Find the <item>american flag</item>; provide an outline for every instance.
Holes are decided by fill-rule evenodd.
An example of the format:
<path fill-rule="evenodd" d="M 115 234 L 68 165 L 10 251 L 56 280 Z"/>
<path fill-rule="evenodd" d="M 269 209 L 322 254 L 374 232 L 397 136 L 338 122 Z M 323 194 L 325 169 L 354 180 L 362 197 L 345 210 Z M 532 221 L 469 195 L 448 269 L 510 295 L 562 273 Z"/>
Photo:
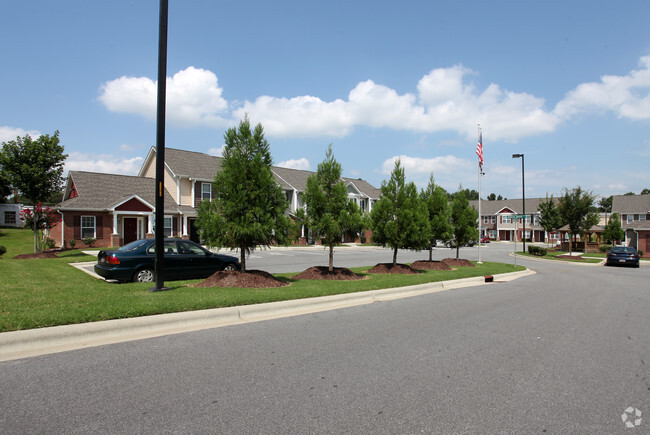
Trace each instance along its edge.
<path fill-rule="evenodd" d="M 477 156 L 478 155 L 479 160 L 479 164 L 482 168 L 483 162 L 483 154 L 482 135 L 482 130 L 479 129 L 479 134 L 478 143 L 476 151 Z"/>

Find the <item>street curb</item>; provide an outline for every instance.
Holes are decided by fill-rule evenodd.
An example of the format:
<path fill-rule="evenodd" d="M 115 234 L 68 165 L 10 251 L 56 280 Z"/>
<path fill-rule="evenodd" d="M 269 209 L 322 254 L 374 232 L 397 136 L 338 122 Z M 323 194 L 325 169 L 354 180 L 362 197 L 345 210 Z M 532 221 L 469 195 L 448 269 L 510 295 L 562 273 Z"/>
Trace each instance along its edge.
<path fill-rule="evenodd" d="M 187 332 L 313 313 L 398 299 L 465 287 L 483 285 L 495 285 L 485 283 L 485 277 L 477 277 L 394 288 L 259 304 L 129 318 L 0 333 L 0 362 L 35 356 L 72 350 Z M 528 269 L 524 271 L 494 275 L 494 283 L 508 281 L 537 273 Z"/>

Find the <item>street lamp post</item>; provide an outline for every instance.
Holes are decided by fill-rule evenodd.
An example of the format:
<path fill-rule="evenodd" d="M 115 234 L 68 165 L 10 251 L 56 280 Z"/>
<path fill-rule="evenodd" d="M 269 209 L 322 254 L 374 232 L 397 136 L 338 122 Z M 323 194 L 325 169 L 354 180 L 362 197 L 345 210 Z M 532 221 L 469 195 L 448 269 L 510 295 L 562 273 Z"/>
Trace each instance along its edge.
<path fill-rule="evenodd" d="M 522 212 L 523 216 L 522 223 L 522 232 L 523 250 L 524 254 L 526 250 L 525 245 L 525 222 L 526 218 L 525 207 L 525 195 L 524 172 L 524 153 L 520 154 L 513 154 L 511 158 L 521 158 L 522 166 Z"/>

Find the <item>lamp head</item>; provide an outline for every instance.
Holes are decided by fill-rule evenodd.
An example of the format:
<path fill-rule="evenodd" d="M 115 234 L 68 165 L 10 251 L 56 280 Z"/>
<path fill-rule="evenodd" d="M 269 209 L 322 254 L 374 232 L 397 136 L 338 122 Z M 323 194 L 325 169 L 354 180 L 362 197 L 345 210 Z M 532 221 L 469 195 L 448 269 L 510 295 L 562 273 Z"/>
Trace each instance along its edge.
<path fill-rule="evenodd" d="M 512 158 L 519 158 L 525 156 L 522 154 L 514 154 L 513 153 Z"/>

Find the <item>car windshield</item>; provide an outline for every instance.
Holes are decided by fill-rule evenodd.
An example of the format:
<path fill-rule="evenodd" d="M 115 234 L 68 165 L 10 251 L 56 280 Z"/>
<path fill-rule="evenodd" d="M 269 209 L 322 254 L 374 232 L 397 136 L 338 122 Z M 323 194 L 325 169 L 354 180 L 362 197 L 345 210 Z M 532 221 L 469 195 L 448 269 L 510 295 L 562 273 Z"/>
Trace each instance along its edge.
<path fill-rule="evenodd" d="M 136 250 L 145 244 L 149 242 L 149 240 L 145 239 L 141 239 L 143 240 L 138 240 L 127 244 L 117 249 L 117 251 L 132 251 Z"/>
<path fill-rule="evenodd" d="M 628 253 L 632 254 L 635 253 L 635 248 L 629 247 L 613 247 L 610 252 L 615 253 Z"/>

